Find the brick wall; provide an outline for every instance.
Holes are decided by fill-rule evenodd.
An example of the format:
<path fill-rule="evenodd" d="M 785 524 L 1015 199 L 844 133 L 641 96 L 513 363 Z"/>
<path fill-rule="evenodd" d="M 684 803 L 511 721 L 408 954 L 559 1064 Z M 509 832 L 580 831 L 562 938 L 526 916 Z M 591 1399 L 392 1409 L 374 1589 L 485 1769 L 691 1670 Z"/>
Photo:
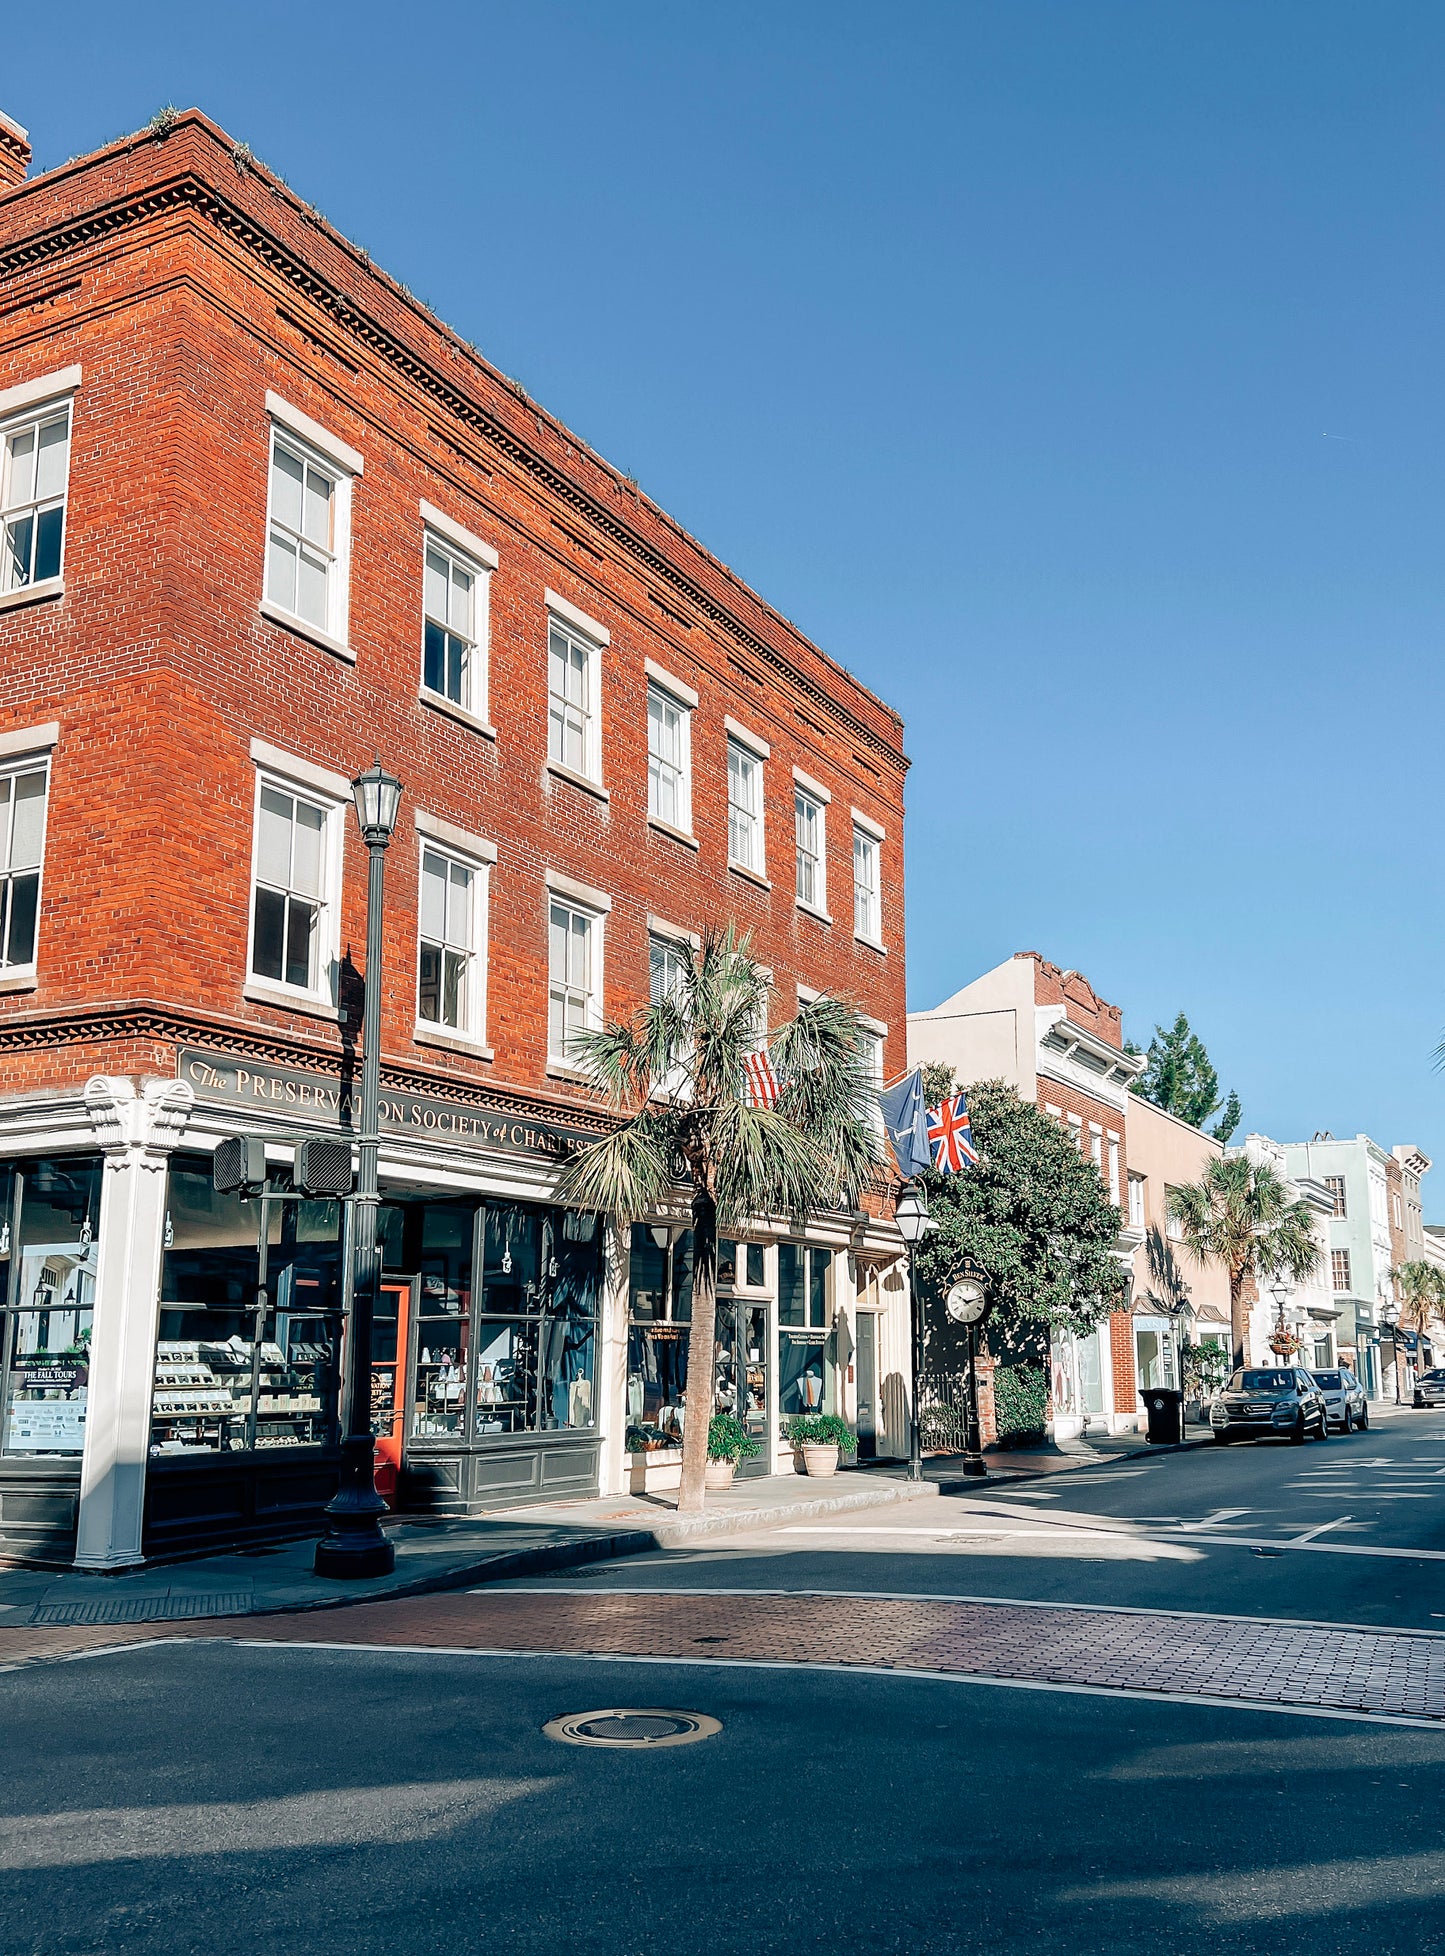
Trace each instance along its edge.
<path fill-rule="evenodd" d="M 63 597 L 0 611 L 0 731 L 57 720 L 36 988 L 0 997 L 0 1093 L 81 1080 L 94 1069 L 170 1071 L 177 1044 L 198 1038 L 298 1062 L 341 1044 L 335 1023 L 244 998 L 255 780 L 252 737 L 349 777 L 378 755 L 404 782 L 403 820 L 389 856 L 382 1048 L 391 1077 L 564 1104 L 580 1090 L 546 1073 L 546 872 L 602 888 L 613 900 L 606 928 L 606 1011 L 620 1014 L 646 995 L 648 914 L 693 930 L 736 919 L 776 974 L 776 1019 L 792 1014 L 797 983 L 847 994 L 888 1027 L 887 1070 L 905 1064 L 901 722 L 618 475 L 480 359 L 200 116 L 186 116 L 162 140 L 140 136 L 0 195 L 0 389 L 78 362 Z M 271 389 L 365 457 L 353 489 L 349 662 L 261 614 Z M 419 808 L 492 841 L 499 853 L 491 884 L 487 1030 L 493 1062 L 414 1043 L 418 851 L 409 811 Z M 491 585 L 490 738 L 419 700 L 423 499 L 500 553 Z M 602 677 L 603 799 L 546 771 L 546 590 L 550 588 L 608 626 Z M 646 822 L 646 659 L 693 687 L 693 849 Z M 768 890 L 727 869 L 725 714 L 769 742 L 765 814 Z M 830 928 L 793 903 L 793 766 L 831 789 L 827 839 Z M 850 808 L 882 825 L 883 955 L 853 939 Z M 341 913 L 342 954 L 363 962 L 366 861 L 348 817 Z"/>

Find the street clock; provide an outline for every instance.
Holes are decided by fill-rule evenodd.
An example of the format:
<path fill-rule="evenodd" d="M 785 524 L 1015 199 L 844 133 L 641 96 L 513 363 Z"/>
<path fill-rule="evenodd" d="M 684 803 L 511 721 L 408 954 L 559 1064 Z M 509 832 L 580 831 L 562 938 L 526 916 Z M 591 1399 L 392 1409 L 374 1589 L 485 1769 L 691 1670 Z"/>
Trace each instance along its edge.
<path fill-rule="evenodd" d="M 957 1276 L 948 1290 L 945 1301 L 946 1313 L 951 1321 L 962 1326 L 977 1326 L 988 1314 L 992 1302 L 981 1272 L 969 1270 Z"/>

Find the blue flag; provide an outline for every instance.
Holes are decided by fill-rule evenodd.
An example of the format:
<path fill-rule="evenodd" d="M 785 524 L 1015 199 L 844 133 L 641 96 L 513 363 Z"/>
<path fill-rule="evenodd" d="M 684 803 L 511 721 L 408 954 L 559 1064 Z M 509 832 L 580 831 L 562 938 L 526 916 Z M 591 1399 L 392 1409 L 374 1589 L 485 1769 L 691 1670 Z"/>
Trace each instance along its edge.
<path fill-rule="evenodd" d="M 933 1165 L 933 1152 L 929 1138 L 928 1116 L 924 1101 L 920 1069 L 914 1069 L 895 1086 L 882 1090 L 878 1097 L 886 1130 L 896 1156 L 901 1173 L 906 1181 Z"/>

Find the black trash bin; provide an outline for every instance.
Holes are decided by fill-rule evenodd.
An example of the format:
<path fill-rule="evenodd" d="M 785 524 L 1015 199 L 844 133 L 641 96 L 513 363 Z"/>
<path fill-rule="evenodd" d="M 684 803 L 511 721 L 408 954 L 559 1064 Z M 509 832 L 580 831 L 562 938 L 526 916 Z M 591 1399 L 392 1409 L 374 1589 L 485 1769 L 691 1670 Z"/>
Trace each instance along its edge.
<path fill-rule="evenodd" d="M 1150 1388 L 1143 1394 L 1147 1416 L 1147 1438 L 1150 1444 L 1179 1444 L 1182 1439 L 1182 1416 L 1183 1394 L 1180 1390 L 1169 1388 Z"/>

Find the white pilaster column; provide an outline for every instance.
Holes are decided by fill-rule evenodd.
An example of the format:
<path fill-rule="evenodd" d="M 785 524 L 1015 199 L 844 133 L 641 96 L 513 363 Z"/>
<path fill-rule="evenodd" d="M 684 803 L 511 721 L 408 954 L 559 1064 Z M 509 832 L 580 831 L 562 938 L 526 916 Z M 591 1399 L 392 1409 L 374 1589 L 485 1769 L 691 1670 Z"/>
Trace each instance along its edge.
<path fill-rule="evenodd" d="M 604 1225 L 604 1278 L 596 1384 L 597 1412 L 602 1438 L 599 1481 L 600 1492 L 610 1495 L 626 1492 L 627 1459 L 625 1445 L 627 1417 L 626 1386 L 630 1257 L 630 1229 L 609 1222 Z"/>
<path fill-rule="evenodd" d="M 75 1566 L 101 1570 L 127 1567 L 142 1560 L 142 1523 L 166 1203 L 166 1175 L 170 1154 L 181 1138 L 195 1097 L 189 1084 L 173 1079 L 94 1076 L 86 1085 L 85 1101 L 105 1156 Z"/>

